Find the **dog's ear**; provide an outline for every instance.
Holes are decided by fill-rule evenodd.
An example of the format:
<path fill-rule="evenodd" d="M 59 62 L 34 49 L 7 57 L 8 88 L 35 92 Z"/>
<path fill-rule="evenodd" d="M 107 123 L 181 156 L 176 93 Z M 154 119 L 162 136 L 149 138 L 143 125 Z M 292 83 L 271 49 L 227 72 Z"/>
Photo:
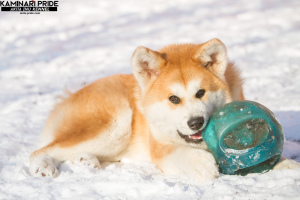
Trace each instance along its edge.
<path fill-rule="evenodd" d="M 163 55 L 156 51 L 153 51 L 147 48 L 143 47 L 137 47 L 137 48 L 133 54 L 131 61 L 132 66 L 133 70 L 133 73 L 139 84 L 142 89 L 144 89 L 146 85 L 147 85 L 152 82 L 159 76 L 161 72 L 161 68 L 166 65 L 166 61 L 163 56 Z"/>
<path fill-rule="evenodd" d="M 227 66 L 228 61 L 227 56 L 227 51 L 225 45 L 218 39 L 212 39 L 205 43 L 201 44 L 200 44 L 193 57 L 193 60 L 198 63 L 199 63 L 204 67 L 205 67 L 217 76 L 223 80 L 224 80 L 224 76 Z"/>

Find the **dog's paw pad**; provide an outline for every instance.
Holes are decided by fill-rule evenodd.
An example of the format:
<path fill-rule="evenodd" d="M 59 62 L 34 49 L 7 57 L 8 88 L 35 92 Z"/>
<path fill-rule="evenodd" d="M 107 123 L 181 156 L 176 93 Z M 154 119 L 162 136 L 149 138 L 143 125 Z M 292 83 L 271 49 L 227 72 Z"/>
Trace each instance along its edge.
<path fill-rule="evenodd" d="M 74 159 L 73 162 L 73 163 L 78 165 L 92 167 L 92 168 L 96 168 L 100 169 L 101 167 L 101 166 L 98 159 L 94 156 L 90 154 L 88 154 L 84 153 L 86 154 L 81 154 Z"/>
<path fill-rule="evenodd" d="M 40 160 L 42 161 L 37 161 L 32 163 L 30 167 L 31 174 L 36 177 L 43 177 L 54 178 L 58 176 L 58 171 L 56 167 L 53 162 L 49 162 L 46 160 Z"/>

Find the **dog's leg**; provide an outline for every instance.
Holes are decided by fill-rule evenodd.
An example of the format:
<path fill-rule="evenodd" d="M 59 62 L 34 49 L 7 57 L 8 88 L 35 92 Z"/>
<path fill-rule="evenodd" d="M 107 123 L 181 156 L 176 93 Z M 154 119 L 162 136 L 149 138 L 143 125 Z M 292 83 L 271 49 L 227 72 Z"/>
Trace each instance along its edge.
<path fill-rule="evenodd" d="M 74 164 L 82 166 L 86 166 L 100 169 L 101 167 L 99 160 L 93 155 L 88 153 L 82 153 L 75 157 L 74 158 L 72 161 Z"/>
<path fill-rule="evenodd" d="M 297 162 L 293 160 L 285 158 L 284 156 L 281 156 L 280 160 L 278 162 L 273 168 L 274 170 L 289 169 L 300 168 L 300 163 Z"/>
<path fill-rule="evenodd" d="M 72 160 L 76 163 L 100 168 L 100 164 L 97 158 L 101 161 L 117 161 L 119 154 L 124 151 L 129 143 L 132 133 L 131 129 L 133 110 L 132 100 L 133 102 L 132 91 L 136 84 L 133 75 L 117 75 L 98 80 L 64 99 L 58 104 L 54 108 L 50 115 L 42 136 L 42 143 L 46 146 L 32 154 L 30 160 L 30 172 L 35 176 L 41 176 L 56 177 L 58 174 L 55 164 L 68 160 Z M 81 155 L 78 159 L 74 157 Z"/>

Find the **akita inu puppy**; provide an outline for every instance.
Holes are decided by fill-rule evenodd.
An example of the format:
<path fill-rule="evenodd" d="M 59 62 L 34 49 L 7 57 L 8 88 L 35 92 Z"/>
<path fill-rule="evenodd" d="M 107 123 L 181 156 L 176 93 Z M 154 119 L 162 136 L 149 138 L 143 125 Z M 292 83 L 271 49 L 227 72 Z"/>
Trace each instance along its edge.
<path fill-rule="evenodd" d="M 139 47 L 135 50 L 131 61 L 134 75 L 115 75 L 97 81 L 70 95 L 57 105 L 51 113 L 41 137 L 44 146 L 30 155 L 30 171 L 32 175 L 39 176 L 54 177 L 58 176 L 57 163 L 67 160 L 83 165 L 89 165 L 99 169 L 101 161 L 119 161 L 123 158 L 144 161 L 152 161 L 165 173 L 183 175 L 195 178 L 202 182 L 216 178 L 219 174 L 215 160 L 202 139 L 202 132 L 212 114 L 223 105 L 232 101 L 243 100 L 242 79 L 238 70 L 228 60 L 225 46 L 219 39 L 213 39 L 205 43 L 197 45 L 191 44 L 170 45 L 157 52 L 144 47 Z"/>

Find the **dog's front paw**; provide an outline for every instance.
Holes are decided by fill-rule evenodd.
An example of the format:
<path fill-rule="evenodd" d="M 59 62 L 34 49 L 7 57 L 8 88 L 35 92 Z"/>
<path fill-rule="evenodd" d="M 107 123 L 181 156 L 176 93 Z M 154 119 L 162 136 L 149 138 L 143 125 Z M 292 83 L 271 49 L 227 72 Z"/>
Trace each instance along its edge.
<path fill-rule="evenodd" d="M 274 170 L 289 169 L 300 168 L 300 163 L 297 162 L 293 160 L 288 159 L 282 156 L 278 162 L 273 168 Z"/>
<path fill-rule="evenodd" d="M 96 168 L 100 169 L 101 167 L 101 166 L 98 159 L 94 156 L 94 155 L 86 153 L 83 153 L 77 156 L 73 159 L 73 163 L 81 166 L 87 166 L 89 167 Z"/>
<path fill-rule="evenodd" d="M 217 165 L 215 160 L 212 154 L 206 151 L 202 151 L 198 159 L 195 159 L 196 162 L 193 165 L 195 169 L 196 172 L 194 176 L 201 182 L 205 182 L 216 179 L 219 175 L 218 165 Z"/>
<path fill-rule="evenodd" d="M 195 179 L 203 183 L 212 180 L 216 179 L 219 175 L 218 167 L 214 158 L 211 153 L 204 150 L 199 149 L 185 148 L 180 148 L 173 152 L 169 156 L 165 158 L 158 164 L 164 173 L 174 175 L 178 175 Z"/>
<path fill-rule="evenodd" d="M 49 156 L 42 156 L 33 160 L 30 165 L 30 172 L 33 176 L 38 177 L 43 177 L 54 178 L 58 176 L 58 171 L 55 165 L 52 160 Z"/>

